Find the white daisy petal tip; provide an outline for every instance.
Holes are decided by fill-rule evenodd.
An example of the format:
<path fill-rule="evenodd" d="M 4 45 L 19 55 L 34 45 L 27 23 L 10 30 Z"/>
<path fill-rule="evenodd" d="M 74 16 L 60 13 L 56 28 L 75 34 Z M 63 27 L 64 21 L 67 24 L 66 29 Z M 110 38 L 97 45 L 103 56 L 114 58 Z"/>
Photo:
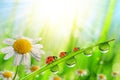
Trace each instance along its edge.
<path fill-rule="evenodd" d="M 13 45 L 13 44 L 15 40 L 8 38 L 4 40 L 3 43 L 9 45 Z"/>
<path fill-rule="evenodd" d="M 10 58 L 15 54 L 13 53 L 9 53 L 4 56 L 4 60 L 6 60 Z"/>
<path fill-rule="evenodd" d="M 0 50 L 0 53 L 1 51 L 4 55 L 5 53 L 5 49 L 4 48 Z"/>
<path fill-rule="evenodd" d="M 0 51 L 4 54 L 10 53 L 14 52 L 12 47 L 11 46 L 7 46 L 9 47 L 2 48 Z"/>
<path fill-rule="evenodd" d="M 37 56 L 36 54 L 32 53 L 31 52 L 32 57 L 38 61 L 40 61 L 41 57 L 42 56 Z"/>
<path fill-rule="evenodd" d="M 40 58 L 34 58 L 39 62 L 40 60 Z"/>
<path fill-rule="evenodd" d="M 33 48 L 38 48 L 39 49 L 43 48 L 43 45 L 41 44 L 37 44 L 33 45 Z"/>
<path fill-rule="evenodd" d="M 39 50 L 39 49 L 34 48 L 31 50 L 31 54 L 32 52 L 34 56 L 35 54 L 36 57 L 40 57 L 42 53 L 43 55 L 44 53 L 44 51 L 43 50 Z"/>
<path fill-rule="evenodd" d="M 33 41 L 31 42 L 36 43 L 42 40 L 42 38 L 36 38 L 38 39 L 33 39 Z"/>

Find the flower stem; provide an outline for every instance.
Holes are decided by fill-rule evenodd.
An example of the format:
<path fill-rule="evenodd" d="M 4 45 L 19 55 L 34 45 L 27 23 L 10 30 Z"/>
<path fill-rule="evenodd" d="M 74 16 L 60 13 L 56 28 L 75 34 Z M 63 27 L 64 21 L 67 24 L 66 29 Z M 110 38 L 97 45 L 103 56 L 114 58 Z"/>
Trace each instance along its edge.
<path fill-rule="evenodd" d="M 12 80 L 15 80 L 16 77 L 18 72 L 18 67 L 20 66 L 17 66 L 16 69 L 16 71 L 14 76 Z"/>

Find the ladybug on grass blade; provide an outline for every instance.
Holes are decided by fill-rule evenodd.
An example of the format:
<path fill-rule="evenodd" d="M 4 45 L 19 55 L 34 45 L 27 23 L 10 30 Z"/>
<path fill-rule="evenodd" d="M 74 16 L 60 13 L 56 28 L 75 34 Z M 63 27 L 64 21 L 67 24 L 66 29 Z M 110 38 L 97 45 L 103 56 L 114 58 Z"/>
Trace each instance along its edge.
<path fill-rule="evenodd" d="M 46 64 L 49 64 L 56 60 L 58 58 L 55 56 L 48 56 L 46 59 Z"/>
<path fill-rule="evenodd" d="M 81 49 L 78 47 L 76 47 L 72 50 L 75 52 L 76 52 Z"/>
<path fill-rule="evenodd" d="M 59 54 L 59 58 L 60 56 L 61 58 L 66 56 L 67 54 L 67 52 L 62 52 Z"/>

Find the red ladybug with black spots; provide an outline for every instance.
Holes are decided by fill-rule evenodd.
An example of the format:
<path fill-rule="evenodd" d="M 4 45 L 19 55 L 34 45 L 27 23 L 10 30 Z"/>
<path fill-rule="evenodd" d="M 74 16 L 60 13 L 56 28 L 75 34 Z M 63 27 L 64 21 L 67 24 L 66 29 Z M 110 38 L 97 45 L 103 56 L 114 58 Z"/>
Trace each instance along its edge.
<path fill-rule="evenodd" d="M 59 54 L 59 58 L 60 56 L 61 58 L 66 56 L 67 54 L 67 52 L 62 52 Z"/>
<path fill-rule="evenodd" d="M 46 64 L 49 64 L 56 60 L 58 58 L 55 56 L 48 56 L 46 59 Z"/>
<path fill-rule="evenodd" d="M 78 47 L 76 47 L 72 50 L 75 52 L 76 52 L 81 49 Z"/>

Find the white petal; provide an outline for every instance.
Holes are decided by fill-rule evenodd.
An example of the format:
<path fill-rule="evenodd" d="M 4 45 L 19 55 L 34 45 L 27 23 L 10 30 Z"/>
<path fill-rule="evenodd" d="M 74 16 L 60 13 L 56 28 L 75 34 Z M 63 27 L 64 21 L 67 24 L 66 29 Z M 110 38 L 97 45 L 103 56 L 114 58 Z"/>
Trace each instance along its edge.
<path fill-rule="evenodd" d="M 40 56 L 38 56 L 34 53 L 31 53 L 32 57 L 36 59 L 38 61 L 40 61 Z"/>
<path fill-rule="evenodd" d="M 0 74 L 0 80 L 2 78 L 2 74 Z"/>
<path fill-rule="evenodd" d="M 5 55 L 4 60 L 6 60 L 12 57 L 15 53 L 16 52 L 12 52 L 10 53 L 9 51 L 9 53 Z"/>
<path fill-rule="evenodd" d="M 23 57 L 23 62 L 25 66 L 30 66 L 31 58 L 30 59 L 30 54 L 28 53 L 26 54 L 24 54 Z"/>
<path fill-rule="evenodd" d="M 37 55 L 37 56 L 41 56 L 41 54 L 44 54 L 44 51 L 40 49 L 34 48 L 32 48 L 31 52 Z"/>
<path fill-rule="evenodd" d="M 3 78 L 3 75 L 1 71 L 0 75 L 0 79 Z"/>
<path fill-rule="evenodd" d="M 2 48 L 1 51 L 2 52 L 5 54 L 6 53 L 13 53 L 14 51 L 13 47 L 11 46 L 7 46 L 9 47 Z"/>
<path fill-rule="evenodd" d="M 16 65 L 16 66 L 20 64 L 22 60 L 23 55 L 16 53 L 14 61 L 14 65 Z"/>
<path fill-rule="evenodd" d="M 31 47 L 39 49 L 43 48 L 43 45 L 39 44 L 36 44 Z"/>
<path fill-rule="evenodd" d="M 7 80 L 13 80 L 11 78 L 7 78 Z"/>
<path fill-rule="evenodd" d="M 15 40 L 9 38 L 7 39 L 6 39 L 2 42 L 9 45 L 13 45 L 15 41 Z"/>
<path fill-rule="evenodd" d="M 13 78 L 15 74 L 16 73 L 12 72 L 12 77 L 10 78 Z"/>
<path fill-rule="evenodd" d="M 3 78 L 3 80 L 8 80 L 8 78 Z"/>
<path fill-rule="evenodd" d="M 0 71 L 0 75 L 4 72 Z"/>
<path fill-rule="evenodd" d="M 40 41 L 41 40 L 43 39 L 41 38 L 36 38 L 38 39 L 33 39 L 32 43 L 34 44 Z"/>
<path fill-rule="evenodd" d="M 4 80 L 2 79 L 4 79 L 3 75 L 0 75 L 0 79 Z"/>

